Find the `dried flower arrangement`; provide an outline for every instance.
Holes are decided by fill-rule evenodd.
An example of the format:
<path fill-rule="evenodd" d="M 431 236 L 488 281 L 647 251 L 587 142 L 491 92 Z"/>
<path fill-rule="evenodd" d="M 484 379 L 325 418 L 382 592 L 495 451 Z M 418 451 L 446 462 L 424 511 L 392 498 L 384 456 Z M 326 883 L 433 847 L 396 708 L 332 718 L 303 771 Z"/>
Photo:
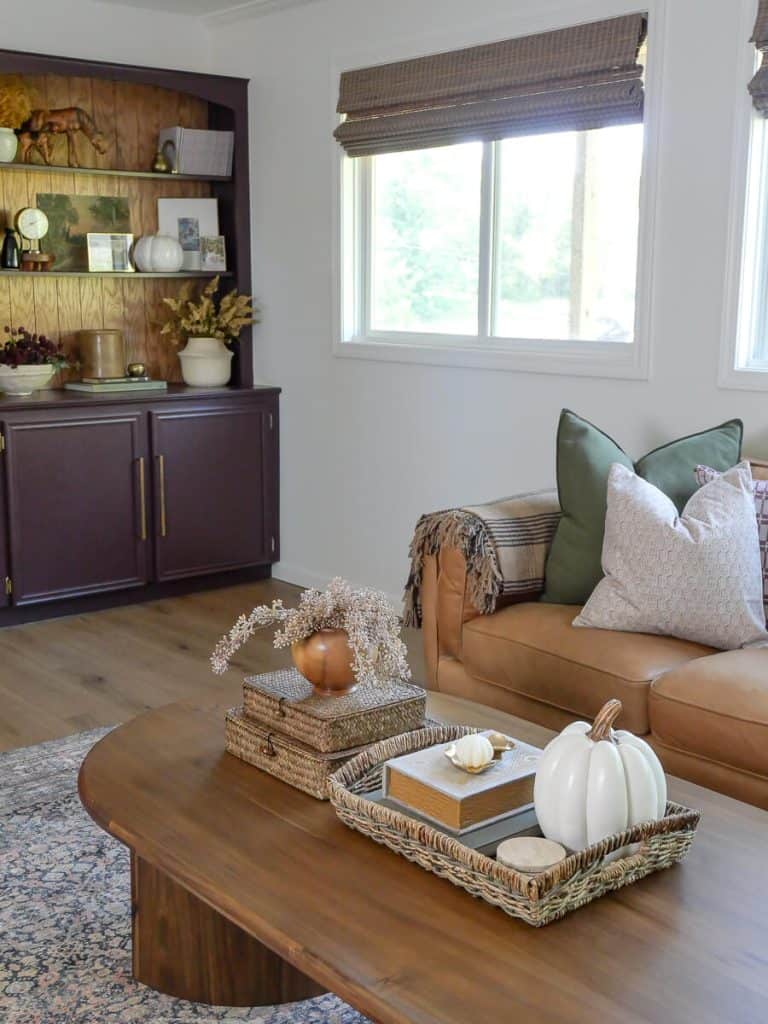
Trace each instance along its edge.
<path fill-rule="evenodd" d="M 44 335 L 33 334 L 23 327 L 13 328 L 6 326 L 3 331 L 7 338 L 0 346 L 0 364 L 15 368 L 19 366 L 47 364 L 54 366 L 57 370 L 66 368 L 72 365 L 65 356 L 61 344 L 56 344 Z"/>
<path fill-rule="evenodd" d="M 170 335 L 177 341 L 191 337 L 202 337 L 215 338 L 226 343 L 234 341 L 244 327 L 258 321 L 258 311 L 252 307 L 252 297 L 240 294 L 234 289 L 217 301 L 214 297 L 219 287 L 220 277 L 216 276 L 206 287 L 198 300 L 192 299 L 192 285 L 188 283 L 181 289 L 180 298 L 165 297 L 163 302 L 169 306 L 173 314 L 162 326 L 161 334 Z"/>
<path fill-rule="evenodd" d="M 16 75 L 1 75 L 0 80 L 0 127 L 19 129 L 30 116 L 32 109 L 32 97 L 30 91 L 22 79 Z"/>
<path fill-rule="evenodd" d="M 407 649 L 400 636 L 401 624 L 398 614 L 382 592 L 367 588 L 355 589 L 346 581 L 337 577 L 332 580 L 325 591 L 307 590 L 301 594 L 298 609 L 286 609 L 280 600 L 253 609 L 249 615 L 240 616 L 230 631 L 218 643 L 211 657 L 211 664 L 215 674 L 224 674 L 233 656 L 253 635 L 257 629 L 279 624 L 273 640 L 275 648 L 284 648 L 304 640 L 320 629 L 340 629 L 347 632 L 355 678 L 361 683 L 377 683 L 394 679 L 411 679 L 411 673 L 406 659 Z"/>

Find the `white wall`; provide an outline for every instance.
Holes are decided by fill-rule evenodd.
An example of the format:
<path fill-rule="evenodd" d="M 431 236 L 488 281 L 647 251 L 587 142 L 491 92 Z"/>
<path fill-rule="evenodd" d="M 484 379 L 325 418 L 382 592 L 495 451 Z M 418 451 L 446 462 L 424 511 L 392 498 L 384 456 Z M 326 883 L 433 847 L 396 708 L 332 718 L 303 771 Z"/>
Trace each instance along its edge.
<path fill-rule="evenodd" d="M 254 287 L 264 306 L 264 322 L 256 332 L 256 366 L 263 379 L 282 386 L 282 561 L 275 574 L 295 582 L 318 582 L 336 573 L 398 593 L 405 577 L 407 545 L 420 512 L 548 485 L 554 480 L 554 431 L 561 406 L 568 406 L 600 424 L 634 454 L 737 414 L 745 420 L 748 453 L 768 455 L 768 395 L 717 388 L 717 373 L 723 303 L 734 106 L 744 101 L 743 59 L 747 41 L 741 0 L 648 0 L 652 18 L 666 11 L 664 79 L 660 128 L 660 191 L 657 210 L 651 380 L 630 382 L 371 362 L 332 357 L 333 159 L 333 93 L 337 68 L 511 36 L 544 27 L 637 10 L 631 0 L 476 0 L 471 5 L 462 0 L 324 0 L 262 17 L 221 22 L 212 29 L 213 64 L 251 78 Z"/>
<path fill-rule="evenodd" d="M 138 10 L 125 6 L 80 0 L 0 0 L 0 46 L 6 49 L 26 51 L 51 55 L 209 72 L 209 35 L 201 20 L 162 11 Z"/>

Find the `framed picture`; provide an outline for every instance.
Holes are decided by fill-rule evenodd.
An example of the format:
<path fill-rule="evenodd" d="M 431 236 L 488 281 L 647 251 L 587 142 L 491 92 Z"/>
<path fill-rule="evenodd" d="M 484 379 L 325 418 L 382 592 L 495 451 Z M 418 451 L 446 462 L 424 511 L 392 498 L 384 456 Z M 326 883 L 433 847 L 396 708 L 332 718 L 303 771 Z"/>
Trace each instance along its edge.
<path fill-rule="evenodd" d="M 56 271 L 78 271 L 90 269 L 87 237 L 89 233 L 121 234 L 131 232 L 130 203 L 128 197 L 38 193 L 36 206 L 48 216 L 49 227 L 45 243 L 46 251 L 52 252 L 56 258 Z"/>
<path fill-rule="evenodd" d="M 200 240 L 201 270 L 213 272 L 221 272 L 226 271 L 226 257 L 225 240 L 224 236 L 219 235 L 215 236 L 203 236 Z"/>
<path fill-rule="evenodd" d="M 218 203 L 215 198 L 161 198 L 157 200 L 158 212 L 159 233 L 177 238 L 182 246 L 183 254 L 182 268 L 186 270 L 197 271 L 202 269 L 201 238 L 219 236 Z"/>
<path fill-rule="evenodd" d="M 87 237 L 88 269 L 92 272 L 133 272 L 134 268 L 130 260 L 130 250 L 133 243 L 133 235 L 126 233 L 100 233 L 88 232 Z"/>

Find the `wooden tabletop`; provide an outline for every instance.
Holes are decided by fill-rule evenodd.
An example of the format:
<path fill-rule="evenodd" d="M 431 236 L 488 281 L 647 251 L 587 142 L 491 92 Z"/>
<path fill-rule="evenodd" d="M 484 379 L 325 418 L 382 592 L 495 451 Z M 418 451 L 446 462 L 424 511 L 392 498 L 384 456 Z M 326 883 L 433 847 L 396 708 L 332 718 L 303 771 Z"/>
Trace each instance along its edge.
<path fill-rule="evenodd" d="M 226 754 L 223 742 L 223 710 L 179 703 L 145 714 L 109 734 L 89 753 L 81 773 L 81 797 L 99 825 L 282 957 L 381 1024 L 492 1024 L 496 1022 L 622 1024 L 763 1024 L 768 1017 L 768 897 L 764 868 L 768 841 L 768 813 L 675 779 L 669 797 L 704 812 L 690 855 L 680 866 L 657 874 L 595 902 L 552 925 L 537 930 L 511 918 L 341 825 L 332 809 Z M 445 719 L 501 728 L 533 743 L 546 741 L 546 731 L 476 705 L 440 697 L 432 700 L 431 712 Z"/>

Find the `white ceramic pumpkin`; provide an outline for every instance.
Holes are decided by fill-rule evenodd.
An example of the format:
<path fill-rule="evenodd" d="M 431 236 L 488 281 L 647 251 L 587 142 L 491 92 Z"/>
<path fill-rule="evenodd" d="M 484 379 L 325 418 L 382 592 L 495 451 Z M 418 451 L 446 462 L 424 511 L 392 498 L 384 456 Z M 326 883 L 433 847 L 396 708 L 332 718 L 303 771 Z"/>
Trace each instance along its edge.
<path fill-rule="evenodd" d="M 139 270 L 146 273 L 175 273 L 181 269 L 183 262 L 183 250 L 178 240 L 170 236 L 164 235 L 144 235 L 136 242 L 133 249 L 133 258 L 136 265 Z"/>
<path fill-rule="evenodd" d="M 592 725 L 579 721 L 567 726 L 545 749 L 540 759 L 534 786 L 534 803 L 539 824 L 545 836 L 573 850 L 580 850 L 633 825 L 663 817 L 666 808 L 667 790 L 664 772 L 656 754 L 647 743 L 629 732 L 611 728 L 622 708 L 620 700 L 611 700 L 604 705 Z"/>

